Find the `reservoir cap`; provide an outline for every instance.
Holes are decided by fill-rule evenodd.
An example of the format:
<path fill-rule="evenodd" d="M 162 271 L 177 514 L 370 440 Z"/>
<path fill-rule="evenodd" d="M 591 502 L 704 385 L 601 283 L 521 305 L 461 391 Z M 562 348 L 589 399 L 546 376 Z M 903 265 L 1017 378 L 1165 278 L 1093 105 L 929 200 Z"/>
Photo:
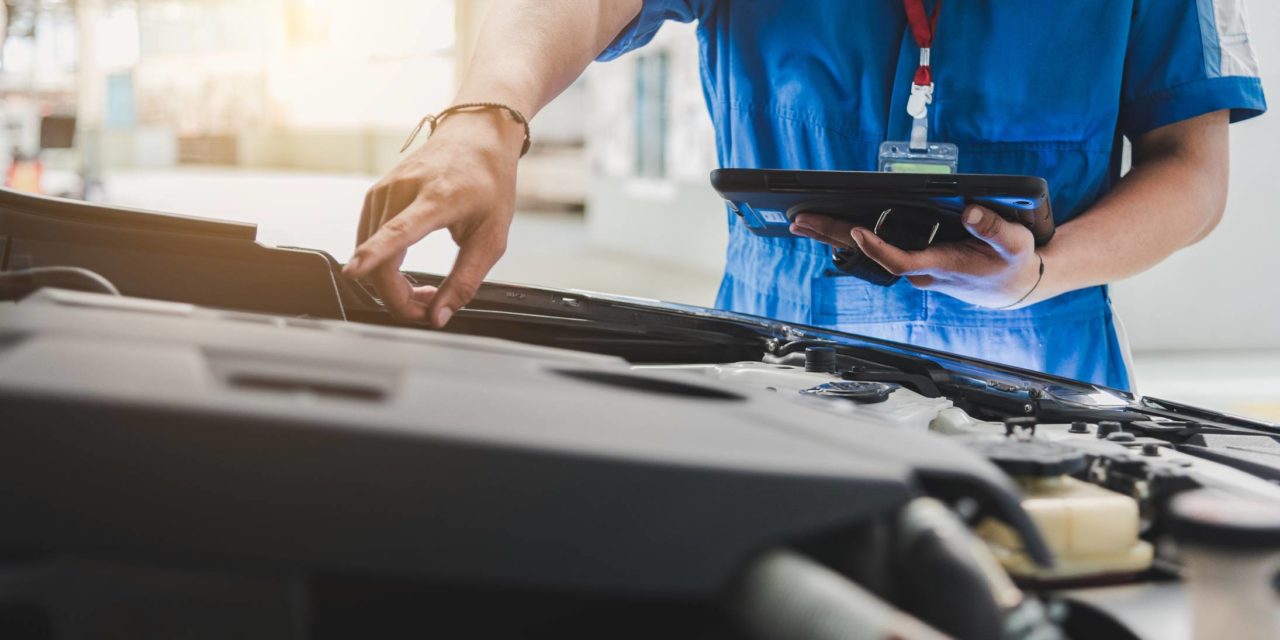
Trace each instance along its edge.
<path fill-rule="evenodd" d="M 984 437 L 967 440 L 966 444 L 980 453 L 1011 476 L 1040 478 L 1074 474 L 1084 470 L 1088 463 L 1085 454 L 1076 448 L 1060 443 L 1035 438 L 1025 439 L 1014 437 Z"/>
<path fill-rule="evenodd" d="M 1097 438 L 1104 439 L 1111 434 L 1123 431 L 1121 423 L 1114 421 L 1099 421 L 1097 429 Z"/>
<path fill-rule="evenodd" d="M 900 387 L 896 384 L 873 382 L 845 381 L 837 381 L 823 384 L 807 389 L 801 390 L 800 394 L 825 397 L 846 399 L 865 404 L 879 403 L 887 400 L 892 392 Z"/>
<path fill-rule="evenodd" d="M 1172 517 L 1169 525 L 1172 536 L 1181 543 L 1228 550 L 1257 551 L 1280 549 L 1280 501 L 1271 500 L 1210 489 L 1199 489 L 1178 494 L 1171 502 Z"/>
<path fill-rule="evenodd" d="M 836 367 L 836 353 L 834 349 L 830 347 L 808 347 L 805 351 L 805 370 L 808 372 L 816 372 L 831 373 L 835 371 Z"/>

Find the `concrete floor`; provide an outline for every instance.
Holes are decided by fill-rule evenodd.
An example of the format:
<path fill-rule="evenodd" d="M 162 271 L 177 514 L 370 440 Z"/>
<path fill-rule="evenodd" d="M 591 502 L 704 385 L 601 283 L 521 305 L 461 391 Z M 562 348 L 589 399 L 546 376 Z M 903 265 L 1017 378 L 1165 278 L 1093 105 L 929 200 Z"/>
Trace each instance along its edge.
<path fill-rule="evenodd" d="M 263 244 L 323 249 L 343 261 L 350 256 L 364 191 L 376 178 L 362 176 L 204 169 L 115 172 L 105 177 L 108 201 L 119 205 L 257 223 Z M 713 302 L 720 275 L 589 247 L 581 216 L 571 214 L 519 213 L 515 216 L 507 256 L 491 271 L 491 280 L 599 291 L 706 306 Z M 1139 388 L 1144 394 L 1280 423 L 1280 352 L 1213 352 L 1188 350 L 1176 352 L 1138 352 L 1134 357 Z M 435 234 L 409 252 L 404 267 L 429 272 L 447 272 L 457 252 L 447 233 Z"/>

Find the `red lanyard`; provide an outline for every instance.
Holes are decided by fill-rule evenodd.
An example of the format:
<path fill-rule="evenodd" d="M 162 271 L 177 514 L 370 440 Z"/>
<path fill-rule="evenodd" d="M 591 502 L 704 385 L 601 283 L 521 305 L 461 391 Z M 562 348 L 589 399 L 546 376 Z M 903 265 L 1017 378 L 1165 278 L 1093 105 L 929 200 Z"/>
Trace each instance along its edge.
<path fill-rule="evenodd" d="M 935 36 L 942 0 L 937 0 L 932 16 L 927 15 L 924 7 L 923 0 L 902 0 L 913 36 L 921 51 L 920 64 L 915 74 L 913 84 L 920 86 L 928 86 L 932 84 L 932 78 L 930 64 L 930 51 Z"/>

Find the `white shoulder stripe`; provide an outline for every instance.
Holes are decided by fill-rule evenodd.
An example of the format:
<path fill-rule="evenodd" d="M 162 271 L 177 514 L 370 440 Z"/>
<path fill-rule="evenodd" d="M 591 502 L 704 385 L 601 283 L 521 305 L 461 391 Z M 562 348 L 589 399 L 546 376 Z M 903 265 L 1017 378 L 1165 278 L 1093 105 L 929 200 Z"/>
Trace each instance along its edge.
<path fill-rule="evenodd" d="M 1219 70 L 1221 76 L 1243 76 L 1258 77 L 1260 73 L 1257 58 L 1249 39 L 1249 21 L 1246 0 L 1213 0 L 1214 18 L 1216 24 L 1220 56 Z"/>

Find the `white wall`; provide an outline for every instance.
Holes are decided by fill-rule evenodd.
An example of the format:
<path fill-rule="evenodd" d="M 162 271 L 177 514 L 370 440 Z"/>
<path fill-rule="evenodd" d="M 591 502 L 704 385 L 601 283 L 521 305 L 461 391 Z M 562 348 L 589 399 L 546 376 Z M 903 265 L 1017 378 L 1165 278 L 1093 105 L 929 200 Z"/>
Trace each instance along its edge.
<path fill-rule="evenodd" d="M 1184 250 L 1148 272 L 1113 286 L 1113 298 L 1135 350 L 1280 349 L 1280 3 L 1273 0 L 1250 0 L 1253 43 L 1262 64 L 1263 80 L 1272 111 L 1262 117 L 1232 126 L 1232 162 L 1231 193 L 1224 221 L 1208 239 Z"/>

